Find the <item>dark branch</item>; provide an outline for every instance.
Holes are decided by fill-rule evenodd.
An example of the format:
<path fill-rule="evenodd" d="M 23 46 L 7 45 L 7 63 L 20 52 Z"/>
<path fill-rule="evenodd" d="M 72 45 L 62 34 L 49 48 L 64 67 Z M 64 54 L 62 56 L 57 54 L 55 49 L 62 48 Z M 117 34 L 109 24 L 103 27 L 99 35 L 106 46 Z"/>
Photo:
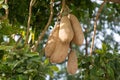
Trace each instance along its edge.
<path fill-rule="evenodd" d="M 94 42 L 96 33 L 97 23 L 98 20 L 102 10 L 106 2 L 106 0 L 101 4 L 101 5 L 97 13 L 96 18 L 94 24 L 94 33 L 92 37 L 92 42 L 90 52 L 91 57 L 92 55 L 92 54 L 94 46 Z"/>
<path fill-rule="evenodd" d="M 29 13 L 27 25 L 27 26 L 26 39 L 25 44 L 28 44 L 29 32 L 30 25 L 32 13 L 32 6 L 34 5 L 35 1 L 36 0 L 31 0 L 30 2 L 29 9 Z"/>
<path fill-rule="evenodd" d="M 44 35 L 48 28 L 52 20 L 53 16 L 53 8 L 54 0 L 51 0 L 50 5 L 50 12 L 51 10 L 50 14 L 49 19 L 43 31 L 42 31 L 40 36 L 39 36 L 37 41 L 33 49 L 33 51 L 37 51 L 36 50 L 38 46 L 38 45 L 44 36 Z"/>
<path fill-rule="evenodd" d="M 8 9 L 5 9 L 5 16 L 6 20 L 8 17 L 8 13 L 9 13 Z M 5 0 L 5 4 L 8 4 L 8 0 Z"/>

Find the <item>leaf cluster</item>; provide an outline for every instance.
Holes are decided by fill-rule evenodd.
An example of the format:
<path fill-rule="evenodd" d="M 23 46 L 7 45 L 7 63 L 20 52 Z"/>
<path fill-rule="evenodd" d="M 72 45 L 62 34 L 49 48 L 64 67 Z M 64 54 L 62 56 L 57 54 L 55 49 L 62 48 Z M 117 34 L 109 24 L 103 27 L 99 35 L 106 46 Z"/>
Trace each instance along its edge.
<path fill-rule="evenodd" d="M 5 20 L 1 22 L 0 27 L 1 25 L 0 32 L 0 38 L 1 36 L 0 41 L 0 79 L 3 80 L 29 80 L 27 79 L 34 80 L 45 80 L 47 75 L 50 75 L 48 76 L 53 77 L 53 75 L 54 71 L 58 71 L 58 67 L 55 66 L 50 64 L 48 58 L 47 60 L 44 56 L 43 58 L 43 53 L 41 49 L 41 52 L 33 52 L 31 51 L 31 47 L 28 45 L 24 45 L 24 41 L 23 36 L 26 36 L 20 33 L 25 31 L 19 27 L 13 26 L 10 24 L 8 20 Z M 15 37 L 12 36 L 13 34 L 17 36 L 18 38 L 21 34 L 22 38 L 21 37 L 20 41 L 15 41 Z"/>
<path fill-rule="evenodd" d="M 109 52 L 107 49 L 108 48 L 107 45 L 103 44 L 102 49 L 95 50 L 94 54 L 93 56 L 89 56 L 79 55 L 79 59 L 78 57 L 79 63 L 79 69 L 77 74 L 73 76 L 72 75 L 68 75 L 68 77 L 66 77 L 70 80 L 74 79 L 75 80 L 97 80 L 95 79 L 100 80 L 119 80 L 120 78 L 120 54 L 116 53 Z"/>

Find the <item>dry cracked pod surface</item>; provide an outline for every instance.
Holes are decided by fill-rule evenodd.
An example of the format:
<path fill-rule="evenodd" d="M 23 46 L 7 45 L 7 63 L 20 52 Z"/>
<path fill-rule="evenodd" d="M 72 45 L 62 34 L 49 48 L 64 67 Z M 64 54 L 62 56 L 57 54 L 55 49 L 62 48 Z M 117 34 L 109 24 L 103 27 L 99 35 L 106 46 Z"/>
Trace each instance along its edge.
<path fill-rule="evenodd" d="M 67 16 L 63 16 L 60 21 L 60 23 L 56 24 L 54 28 L 49 37 L 45 47 L 45 56 L 48 57 L 51 63 L 60 63 L 64 62 L 67 56 L 68 56 L 68 58 L 67 69 L 68 73 L 73 74 L 75 74 L 78 68 L 77 57 L 75 51 L 72 50 L 72 48 L 69 54 L 70 43 L 72 43 L 80 46 L 81 45 L 83 44 L 84 39 L 84 35 L 82 29 L 82 28 L 79 21 L 78 21 L 77 17 L 72 14 L 68 14 Z"/>
<path fill-rule="evenodd" d="M 71 51 L 68 56 L 67 71 L 69 74 L 75 74 L 78 69 L 78 63 L 77 56 L 74 50 L 71 50 Z"/>
<path fill-rule="evenodd" d="M 56 42 L 58 38 L 57 39 L 59 30 L 59 24 L 56 24 L 54 28 L 49 37 L 45 47 L 45 55 L 46 57 L 50 57 L 54 51 L 54 50 L 56 46 Z"/>
<path fill-rule="evenodd" d="M 74 35 L 71 25 L 70 21 L 67 16 L 63 16 L 61 19 L 60 24 L 59 35 L 59 39 L 63 42 L 68 42 L 68 43 L 72 40 Z"/>
<path fill-rule="evenodd" d="M 72 40 L 72 42 L 76 44 L 76 45 L 80 45 L 79 46 L 83 44 L 84 39 L 84 35 L 82 29 L 82 28 L 79 21 L 78 21 L 77 17 L 72 14 L 68 14 L 68 17 L 72 25 L 73 33 L 74 31 L 74 36 Z"/>

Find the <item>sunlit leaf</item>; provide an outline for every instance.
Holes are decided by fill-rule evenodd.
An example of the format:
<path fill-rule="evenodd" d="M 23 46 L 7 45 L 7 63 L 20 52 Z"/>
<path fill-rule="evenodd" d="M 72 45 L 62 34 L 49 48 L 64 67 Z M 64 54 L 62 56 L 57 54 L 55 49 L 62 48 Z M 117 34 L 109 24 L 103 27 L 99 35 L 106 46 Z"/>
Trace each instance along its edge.
<path fill-rule="evenodd" d="M 35 37 L 35 35 L 32 31 L 32 43 L 34 43 Z"/>
<path fill-rule="evenodd" d="M 30 57 L 38 56 L 40 55 L 36 52 L 37 53 L 33 52 L 35 53 L 31 52 L 33 53 L 28 53 L 24 54 L 25 56 Z"/>
<path fill-rule="evenodd" d="M 28 70 L 24 71 L 24 74 L 29 74 L 34 72 L 38 72 L 34 69 L 30 69 L 32 70 Z"/>
<path fill-rule="evenodd" d="M 4 55 L 2 58 L 3 61 L 6 61 L 7 59 L 7 55 Z"/>
<path fill-rule="evenodd" d="M 98 49 L 94 51 L 98 54 L 105 54 L 101 51 L 103 50 L 98 50 Z"/>
<path fill-rule="evenodd" d="M 48 74 L 51 75 L 49 76 L 53 78 L 54 76 L 52 71 L 49 71 Z"/>
<path fill-rule="evenodd" d="M 5 51 L 10 50 L 14 47 L 12 46 L 10 46 L 0 45 L 0 50 L 7 50 Z"/>
<path fill-rule="evenodd" d="M 106 43 L 105 45 L 103 42 L 102 47 L 102 52 L 105 53 L 106 53 L 107 49 Z"/>
<path fill-rule="evenodd" d="M 47 59 L 49 58 L 45 59 L 44 64 L 47 65 L 49 64 L 49 59 Z"/>
<path fill-rule="evenodd" d="M 4 1 L 5 0 L 0 0 L 0 4 L 2 4 Z"/>
<path fill-rule="evenodd" d="M 2 6 L 4 9 L 8 9 L 8 5 L 4 4 L 2 4 Z"/>
<path fill-rule="evenodd" d="M 59 71 L 59 68 L 56 66 L 50 66 L 50 68 L 54 71 Z"/>

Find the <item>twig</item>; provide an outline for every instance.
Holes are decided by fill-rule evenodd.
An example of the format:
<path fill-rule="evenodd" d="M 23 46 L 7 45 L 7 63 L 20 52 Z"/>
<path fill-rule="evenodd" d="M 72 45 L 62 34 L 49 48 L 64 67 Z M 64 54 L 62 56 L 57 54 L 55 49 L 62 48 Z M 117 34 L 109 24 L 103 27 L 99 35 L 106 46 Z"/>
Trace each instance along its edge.
<path fill-rule="evenodd" d="M 65 0 L 62 0 L 62 7 L 60 12 L 59 19 L 61 19 L 63 11 L 64 11 L 65 7 Z"/>
<path fill-rule="evenodd" d="M 92 55 L 94 45 L 94 43 L 96 32 L 97 22 L 101 12 L 103 8 L 105 3 L 106 3 L 106 0 L 101 4 L 101 5 L 97 13 L 96 18 L 94 24 L 94 33 L 92 38 L 92 42 L 90 52 L 91 57 Z"/>
<path fill-rule="evenodd" d="M 85 30 L 85 35 L 86 33 L 85 40 L 85 51 L 86 55 L 85 53 L 86 57 L 88 54 L 88 43 L 87 34 L 88 32 L 86 27 Z"/>
<path fill-rule="evenodd" d="M 54 0 L 51 0 L 50 5 L 50 14 L 49 19 L 43 31 L 42 31 L 40 36 L 39 36 L 37 41 L 33 49 L 33 51 L 37 51 L 36 50 L 38 46 L 38 45 L 43 37 L 49 26 L 52 20 L 53 16 L 53 8 Z"/>
<path fill-rule="evenodd" d="M 5 19 L 9 18 L 8 17 L 8 13 L 9 13 L 8 9 L 5 9 Z M 8 0 L 5 0 L 5 4 L 8 4 Z"/>
<path fill-rule="evenodd" d="M 29 10 L 29 14 L 28 18 L 27 27 L 26 37 L 25 44 L 28 44 L 29 32 L 30 24 L 32 13 L 32 6 L 34 5 L 35 1 L 36 0 L 31 0 L 30 3 Z"/>
<path fill-rule="evenodd" d="M 22 39 L 22 35 L 21 34 L 15 45 L 17 45 L 20 41 Z"/>

